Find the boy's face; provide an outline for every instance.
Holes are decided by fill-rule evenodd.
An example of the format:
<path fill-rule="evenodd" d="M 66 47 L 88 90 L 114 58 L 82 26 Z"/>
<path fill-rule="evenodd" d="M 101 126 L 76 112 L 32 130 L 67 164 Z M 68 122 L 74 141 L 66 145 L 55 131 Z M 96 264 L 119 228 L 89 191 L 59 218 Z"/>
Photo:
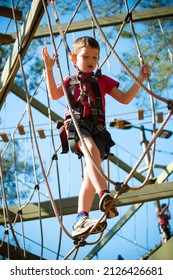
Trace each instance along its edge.
<path fill-rule="evenodd" d="M 77 60 L 76 62 L 79 69 L 84 72 L 93 72 L 96 67 L 99 60 L 99 50 L 95 48 L 93 48 L 89 46 L 86 46 L 81 48 L 77 55 Z"/>

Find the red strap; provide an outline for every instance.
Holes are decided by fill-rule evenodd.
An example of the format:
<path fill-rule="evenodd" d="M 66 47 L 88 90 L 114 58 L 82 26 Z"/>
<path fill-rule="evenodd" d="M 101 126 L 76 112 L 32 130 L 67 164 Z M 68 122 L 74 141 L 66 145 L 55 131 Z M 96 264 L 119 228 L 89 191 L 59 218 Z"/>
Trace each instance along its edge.
<path fill-rule="evenodd" d="M 64 123 L 60 122 L 57 123 L 57 128 L 59 129 L 59 133 L 62 145 L 62 152 L 60 153 L 68 153 L 69 149 L 68 140 L 67 141 L 67 136 L 65 128 Z"/>
<path fill-rule="evenodd" d="M 84 105 L 83 113 L 83 117 L 88 117 L 89 115 L 89 111 L 90 107 L 88 102 L 85 102 Z"/>

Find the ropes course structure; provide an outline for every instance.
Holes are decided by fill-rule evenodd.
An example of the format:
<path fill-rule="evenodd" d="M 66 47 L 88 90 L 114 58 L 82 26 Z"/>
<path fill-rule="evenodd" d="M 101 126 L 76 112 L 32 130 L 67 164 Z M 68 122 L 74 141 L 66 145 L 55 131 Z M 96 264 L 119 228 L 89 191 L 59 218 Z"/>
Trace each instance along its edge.
<path fill-rule="evenodd" d="M 14 48 L 18 48 L 12 71 L 5 80 L 2 72 L 1 81 L 1 105 L 7 98 L 7 93 L 13 88 L 12 84 L 18 69 L 20 69 L 24 88 L 26 106 L 12 133 L 10 138 L 1 146 L 0 163 L 1 185 L 1 206 L 0 210 L 2 231 L 1 230 L 0 253 L 5 252 L 4 256 L 9 259 L 15 258 L 12 252 L 13 246 L 10 239 L 12 239 L 17 252 L 17 259 L 44 259 L 44 231 L 43 218 L 55 217 L 59 226 L 59 239 L 57 245 L 56 259 L 74 259 L 78 258 L 79 249 L 88 246 L 94 248 L 84 259 L 92 259 L 98 252 L 143 204 L 145 201 L 145 197 L 139 198 L 141 192 L 152 192 L 148 201 L 154 201 L 158 210 L 160 206 L 159 200 L 173 197 L 173 191 L 171 191 L 171 181 L 165 194 L 162 185 L 173 171 L 173 163 L 166 167 L 166 172 L 155 178 L 153 171 L 155 159 L 156 147 L 156 141 L 172 117 L 173 109 L 173 100 L 164 97 L 153 92 L 150 79 L 147 79 L 148 87 L 141 83 L 128 67 L 125 64 L 115 50 L 125 26 L 129 24 L 131 29 L 131 33 L 135 43 L 140 65 L 144 65 L 144 56 L 142 53 L 134 25 L 133 16 L 134 11 L 141 1 L 136 1 L 132 8 L 129 8 L 127 0 L 123 1 L 126 9 L 126 13 L 117 35 L 112 45 L 104 32 L 95 13 L 93 6 L 92 1 L 88 0 L 84 1 L 80 0 L 77 4 L 74 12 L 65 30 L 62 27 L 58 13 L 58 9 L 53 1 L 38 0 L 32 3 L 31 8 L 31 17 L 38 18 L 37 26 L 35 26 L 35 32 L 43 14 L 46 16 L 47 24 L 49 35 L 56 60 L 56 68 L 64 91 L 65 101 L 68 106 L 71 117 L 80 140 L 97 172 L 111 185 L 114 187 L 112 193 L 116 202 L 117 206 L 123 206 L 121 199 L 127 199 L 130 192 L 133 202 L 124 204 L 134 204 L 122 218 L 105 236 L 103 231 L 93 240 L 91 235 L 97 225 L 104 220 L 111 205 L 108 208 L 99 218 L 97 224 L 87 233 L 85 237 L 74 239 L 71 234 L 65 221 L 64 215 L 65 211 L 73 213 L 74 209 L 68 210 L 73 207 L 69 204 L 70 198 L 66 199 L 67 203 L 65 206 L 65 200 L 62 195 L 62 187 L 61 183 L 62 175 L 60 172 L 60 164 L 64 155 L 59 155 L 61 147 L 58 136 L 54 131 L 53 126 L 53 121 L 64 120 L 51 110 L 51 104 L 48 94 L 45 81 L 45 73 L 43 68 L 43 73 L 32 95 L 31 96 L 27 81 L 25 68 L 23 62 L 26 50 L 17 23 L 15 1 L 11 0 L 11 8 L 15 27 L 16 39 Z M 67 66 L 71 57 L 71 51 L 67 41 L 67 35 L 74 20 L 81 7 L 85 1 L 90 15 L 93 28 L 94 37 L 97 29 L 99 35 L 109 52 L 98 67 L 100 71 L 111 55 L 131 79 L 137 84 L 148 94 L 150 98 L 152 116 L 152 137 L 151 141 L 147 143 L 143 152 L 133 167 L 122 165 L 128 174 L 122 183 L 117 182 L 108 167 L 108 174 L 100 170 L 90 154 L 77 122 L 71 106 L 67 91 L 63 79 L 63 72 L 60 60 L 60 47 L 64 49 L 67 56 Z M 25 135 L 22 131 L 22 123 L 26 117 L 28 124 L 32 168 L 32 184 L 34 184 L 29 195 L 27 202 L 23 202 L 20 191 L 25 185 L 25 180 L 21 180 L 21 174 L 18 174 L 18 150 L 16 134 Z M 41 83 L 45 85 L 46 99 L 47 106 L 42 106 L 42 111 L 48 119 L 49 123 L 50 145 L 50 150 L 52 154 L 46 167 L 43 160 L 38 138 L 36 131 L 34 112 L 32 106 L 38 102 L 35 98 L 40 88 Z M 26 217 L 33 208 L 34 210 L 33 215 L 30 213 L 29 223 L 32 219 L 38 219 L 40 232 L 40 254 L 33 255 L 27 252 L 25 228 Z M 4 173 L 8 174 L 5 163 L 10 147 L 12 147 L 13 153 L 14 181 L 17 206 L 11 206 L 8 201 L 7 187 Z M 157 130 L 156 128 L 155 99 L 167 106 L 168 113 Z M 138 173 L 138 169 L 145 158 L 149 155 L 150 149 L 152 149 L 152 156 L 148 163 L 147 172 L 146 177 Z M 62 257 L 63 238 L 69 238 L 75 245 Z M 46 192 L 49 199 L 49 213 L 44 212 L 43 203 L 40 198 L 44 196 L 42 188 Z M 53 16 L 60 36 L 58 47 L 55 38 L 53 28 L 51 22 Z M 56 177 L 57 190 L 52 192 L 52 187 L 50 181 L 52 169 L 55 170 L 52 176 Z M 106 163 L 111 162 L 119 166 L 122 162 L 115 156 L 111 154 Z M 135 176 L 141 183 L 141 185 L 134 187 L 129 186 L 129 181 Z M 45 138 L 43 130 L 38 130 L 40 138 Z M 21 237 L 16 228 L 20 224 Z M 29 35 L 26 45 L 30 43 L 32 39 Z M 83 172 L 83 163 L 81 159 L 81 175 Z M 6 134 L 1 133 L 2 139 L 6 139 Z M 160 20 L 159 24 L 163 35 L 163 31 Z M 32 203 L 35 197 L 37 203 Z M 70 66 L 67 71 L 70 73 Z M 95 202 L 99 203 L 96 197 Z M 29 15 L 26 20 L 30 19 Z M 4 66 L 4 74 L 6 70 Z M 72 67 L 75 67 L 72 62 Z M 58 198 L 56 198 L 58 192 Z"/>

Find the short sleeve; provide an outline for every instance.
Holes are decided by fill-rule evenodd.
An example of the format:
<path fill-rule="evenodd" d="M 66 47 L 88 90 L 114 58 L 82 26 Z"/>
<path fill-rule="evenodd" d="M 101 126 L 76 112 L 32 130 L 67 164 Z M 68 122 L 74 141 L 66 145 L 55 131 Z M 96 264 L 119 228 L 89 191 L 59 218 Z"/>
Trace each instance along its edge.
<path fill-rule="evenodd" d="M 68 90 L 69 86 L 70 78 L 69 76 L 65 76 L 64 78 L 63 76 L 63 79 L 66 90 Z"/>
<path fill-rule="evenodd" d="M 119 82 L 105 75 L 103 75 L 103 78 L 104 82 L 106 89 L 105 87 L 106 93 L 108 93 L 109 94 L 114 87 L 118 87 L 117 88 L 119 87 Z"/>

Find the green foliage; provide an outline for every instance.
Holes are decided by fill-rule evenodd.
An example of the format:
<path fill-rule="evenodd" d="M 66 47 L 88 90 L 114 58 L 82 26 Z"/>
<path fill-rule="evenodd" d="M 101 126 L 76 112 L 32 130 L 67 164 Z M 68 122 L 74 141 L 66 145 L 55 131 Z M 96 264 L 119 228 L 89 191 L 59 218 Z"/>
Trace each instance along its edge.
<path fill-rule="evenodd" d="M 31 159 L 28 159 L 26 166 L 24 162 L 23 161 L 23 152 L 21 146 L 19 142 L 15 141 L 15 151 L 14 148 L 11 143 L 8 148 L 2 160 L 1 167 L 2 165 L 2 175 L 3 185 L 1 180 L 1 190 L 4 185 L 5 189 L 6 198 L 7 200 L 9 205 L 13 204 L 16 202 L 17 196 L 17 188 L 19 188 L 19 192 L 20 200 L 26 199 L 29 193 L 29 189 L 25 187 L 25 185 L 21 183 L 25 181 L 29 183 L 33 183 L 33 176 L 30 175 L 33 174 L 33 168 Z"/>
<path fill-rule="evenodd" d="M 166 98 L 171 99 L 171 93 L 169 92 L 172 88 L 173 84 L 173 68 L 171 67 L 173 59 L 171 51 L 173 48 L 173 39 L 171 23 L 171 19 L 163 19 L 160 21 L 165 30 L 164 35 L 161 31 L 158 20 L 145 22 L 141 25 L 142 24 L 134 24 L 136 32 L 136 36 L 144 62 L 149 65 L 152 74 L 150 79 L 153 92 L 158 95 L 164 96 Z M 140 53 L 138 53 L 137 48 L 134 43 L 129 53 L 123 53 L 123 60 L 128 68 L 136 75 L 140 64 L 139 57 Z M 136 99 L 137 101 L 137 106 L 146 106 L 147 108 L 148 100 L 146 97 L 146 92 L 141 91 L 141 94 L 137 95 Z M 123 70 L 119 78 L 124 80 L 129 81 L 128 75 Z M 129 83 L 126 83 L 124 90 L 129 86 Z M 160 101 L 156 100 L 156 104 L 159 105 Z"/>

